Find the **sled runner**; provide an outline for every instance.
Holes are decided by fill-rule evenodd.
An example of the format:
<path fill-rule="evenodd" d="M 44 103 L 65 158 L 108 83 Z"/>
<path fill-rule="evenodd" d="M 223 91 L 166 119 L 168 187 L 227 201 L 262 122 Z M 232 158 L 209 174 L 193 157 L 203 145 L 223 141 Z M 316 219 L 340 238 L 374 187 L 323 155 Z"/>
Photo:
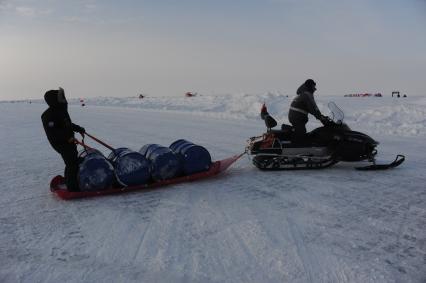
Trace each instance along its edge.
<path fill-rule="evenodd" d="M 219 161 L 213 162 L 209 170 L 207 171 L 185 176 L 178 177 L 173 179 L 159 181 L 142 185 L 127 187 L 115 188 L 98 191 L 87 191 L 71 192 L 67 190 L 64 184 L 64 177 L 59 175 L 55 177 L 51 180 L 50 187 L 51 192 L 55 194 L 60 198 L 65 200 L 81 198 L 92 197 L 122 193 L 150 189 L 175 184 L 194 181 L 203 179 L 215 176 L 226 170 L 244 154 L 243 152 L 242 154 L 233 156 Z"/>

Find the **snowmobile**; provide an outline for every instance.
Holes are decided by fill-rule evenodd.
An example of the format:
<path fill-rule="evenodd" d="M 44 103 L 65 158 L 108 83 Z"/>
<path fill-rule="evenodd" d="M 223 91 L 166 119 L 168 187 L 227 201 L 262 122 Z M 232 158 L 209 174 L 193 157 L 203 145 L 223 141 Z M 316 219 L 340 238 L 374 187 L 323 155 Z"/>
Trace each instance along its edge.
<path fill-rule="evenodd" d="M 265 122 L 268 131 L 261 136 L 251 137 L 248 141 L 246 150 L 253 157 L 252 161 L 255 166 L 262 170 L 284 170 L 307 169 L 319 169 L 329 167 L 341 161 L 348 162 L 368 161 L 370 165 L 362 167 L 355 167 L 359 170 L 382 170 L 396 167 L 404 162 L 405 156 L 398 154 L 393 162 L 386 164 L 377 164 L 375 159 L 377 152 L 376 148 L 379 143 L 369 136 L 363 133 L 351 130 L 348 125 L 343 122 L 344 113 L 334 102 L 330 102 L 328 106 L 331 112 L 331 118 L 326 116 L 323 122 L 323 126 L 317 128 L 306 134 L 306 142 L 302 145 L 293 142 L 294 130 L 292 126 L 283 124 L 280 129 L 273 129 L 277 124 L 276 120 L 268 113 L 265 105 L 262 106 L 261 117 Z"/>

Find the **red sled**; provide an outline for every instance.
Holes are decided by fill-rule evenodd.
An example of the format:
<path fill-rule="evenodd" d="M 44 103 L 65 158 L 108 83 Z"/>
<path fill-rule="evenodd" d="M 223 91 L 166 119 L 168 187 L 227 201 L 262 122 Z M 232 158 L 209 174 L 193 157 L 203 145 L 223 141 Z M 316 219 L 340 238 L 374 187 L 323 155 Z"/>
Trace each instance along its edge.
<path fill-rule="evenodd" d="M 147 184 L 135 186 L 127 187 L 113 188 L 100 191 L 91 191 L 71 192 L 66 189 L 64 185 L 64 177 L 59 175 L 55 177 L 51 180 L 50 186 L 50 190 L 60 198 L 65 200 L 81 198 L 92 197 L 115 194 L 135 191 L 151 189 L 168 185 L 194 181 L 214 176 L 226 170 L 244 154 L 237 155 L 218 161 L 214 162 L 208 171 L 203 172 L 190 175 L 167 180 L 159 181 Z"/>

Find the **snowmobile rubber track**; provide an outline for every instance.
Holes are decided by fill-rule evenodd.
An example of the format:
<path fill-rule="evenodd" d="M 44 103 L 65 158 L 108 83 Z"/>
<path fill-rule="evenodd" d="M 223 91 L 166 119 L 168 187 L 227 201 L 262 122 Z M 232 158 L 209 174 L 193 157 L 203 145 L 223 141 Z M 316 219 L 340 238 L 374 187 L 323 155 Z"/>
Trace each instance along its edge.
<path fill-rule="evenodd" d="M 339 161 L 332 158 L 323 159 L 317 161 L 310 157 L 291 158 L 279 156 L 255 156 L 253 159 L 253 164 L 259 169 L 265 171 L 303 170 L 310 170 L 327 168 L 339 162 Z"/>

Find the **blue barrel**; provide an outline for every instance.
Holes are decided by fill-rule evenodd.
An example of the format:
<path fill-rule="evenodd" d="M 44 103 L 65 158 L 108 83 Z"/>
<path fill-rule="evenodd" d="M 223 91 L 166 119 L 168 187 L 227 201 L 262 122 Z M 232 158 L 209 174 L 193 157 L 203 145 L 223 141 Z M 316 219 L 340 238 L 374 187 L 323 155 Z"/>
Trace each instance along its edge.
<path fill-rule="evenodd" d="M 190 143 L 190 142 L 184 139 L 179 139 L 172 143 L 169 147 L 172 151 L 176 151 L 177 148 L 183 144 L 187 144 Z"/>
<path fill-rule="evenodd" d="M 168 148 L 157 144 L 149 144 L 144 146 L 143 146 L 139 152 L 144 155 L 151 163 L 151 175 L 153 179 L 158 181 L 163 180 L 170 179 L 178 176 L 182 174 L 182 166 L 180 161 L 176 154 Z"/>
<path fill-rule="evenodd" d="M 188 175 L 205 171 L 209 170 L 212 162 L 210 154 L 205 148 L 201 146 L 185 140 L 180 139 L 176 141 L 169 146 L 180 158 L 183 165 L 183 171 L 185 175 Z"/>
<path fill-rule="evenodd" d="M 80 158 L 82 158 L 82 161 L 79 165 L 79 181 L 78 179 L 79 186 L 82 191 L 98 191 L 108 189 L 112 187 L 114 180 L 114 166 L 97 150 L 91 149 L 89 150 L 85 150 L 80 153 Z"/>
<path fill-rule="evenodd" d="M 140 153 L 146 157 L 148 160 L 153 150 L 155 150 L 159 147 L 163 147 L 161 145 L 157 144 L 146 144 L 140 149 L 139 153 Z"/>
<path fill-rule="evenodd" d="M 123 186 L 134 186 L 148 183 L 151 177 L 150 172 L 150 162 L 141 153 L 133 151 L 127 148 L 119 148 L 110 153 L 108 159 L 113 163 L 115 170 L 115 175 L 118 182 L 120 184 Z"/>

